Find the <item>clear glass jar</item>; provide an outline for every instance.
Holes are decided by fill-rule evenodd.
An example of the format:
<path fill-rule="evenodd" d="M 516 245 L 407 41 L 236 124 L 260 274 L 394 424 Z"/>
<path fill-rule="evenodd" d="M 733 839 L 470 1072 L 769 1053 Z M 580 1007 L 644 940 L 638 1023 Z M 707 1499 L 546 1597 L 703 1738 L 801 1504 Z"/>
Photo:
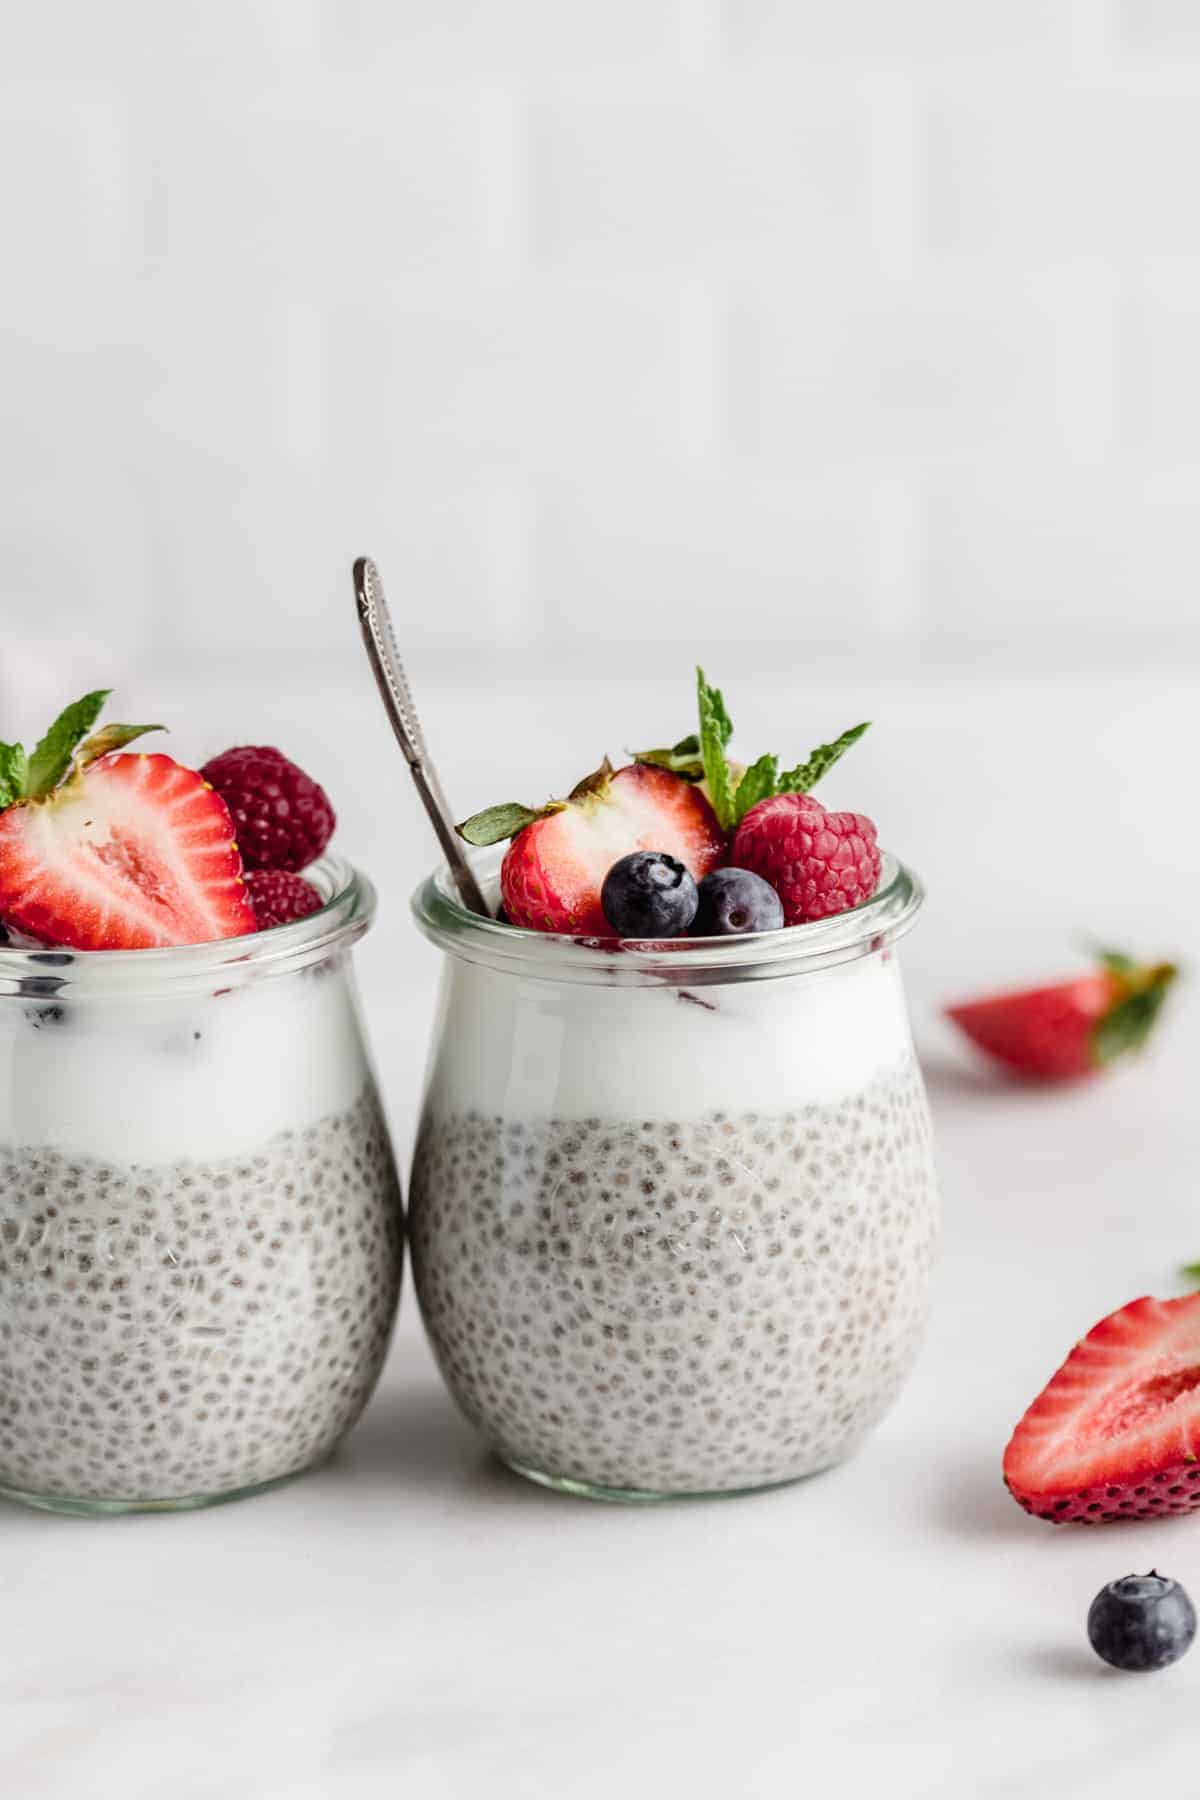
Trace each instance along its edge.
<path fill-rule="evenodd" d="M 394 1164 L 361 1025 L 349 951 L 374 917 L 375 893 L 364 877 L 330 856 L 308 872 L 326 903 L 306 919 L 248 937 L 194 946 L 128 952 L 35 951 L 0 945 L 0 1493 L 37 1505 L 85 1514 L 194 1507 L 264 1489 L 322 1460 L 357 1419 L 378 1378 L 397 1308 L 402 1255 L 402 1214 Z"/>
<path fill-rule="evenodd" d="M 439 873 L 413 899 L 419 927 L 449 955 L 410 1189 L 410 1230 L 417 1297 L 444 1377 L 462 1410 L 513 1469 L 549 1486 L 603 1497 L 636 1499 L 749 1490 L 793 1480 L 845 1459 L 893 1402 L 919 1349 L 938 1232 L 938 1204 L 925 1100 L 892 943 L 912 924 L 923 895 L 914 877 L 889 857 L 877 896 L 849 914 L 775 934 L 624 948 L 511 928 L 466 912 Z M 479 871 L 494 896 L 497 857 Z"/>

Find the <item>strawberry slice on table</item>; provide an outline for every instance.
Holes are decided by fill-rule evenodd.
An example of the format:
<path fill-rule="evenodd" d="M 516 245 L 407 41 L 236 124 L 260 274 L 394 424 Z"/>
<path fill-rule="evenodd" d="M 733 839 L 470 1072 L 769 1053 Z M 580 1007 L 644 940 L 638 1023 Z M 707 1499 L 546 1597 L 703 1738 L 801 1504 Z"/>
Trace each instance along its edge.
<path fill-rule="evenodd" d="M 1003 1477 L 1014 1499 L 1030 1513 L 1056 1523 L 1096 1523 L 1190 1511 L 1200 1506 L 1200 1295 L 1168 1300 L 1141 1297 L 1100 1321 L 1074 1349 L 1019 1423 L 1004 1454 Z"/>
<path fill-rule="evenodd" d="M 257 922 L 243 885 L 241 860 L 227 806 L 200 776 L 165 755 L 120 754 L 121 747 L 154 726 L 111 725 L 82 742 L 108 696 L 101 690 L 68 707 L 28 757 L 19 745 L 0 746 L 0 917 L 39 941 L 82 949 L 122 949 L 189 944 L 254 932 Z"/>
<path fill-rule="evenodd" d="M 684 863 L 697 882 L 724 859 L 726 841 L 712 808 L 698 785 L 656 766 L 633 764 L 614 771 L 606 759 L 598 771 L 578 784 L 567 801 L 554 801 L 536 811 L 514 803 L 491 808 L 460 825 L 459 832 L 470 844 L 481 845 L 513 838 L 501 868 L 501 895 L 510 923 L 539 931 L 588 936 L 612 936 L 599 898 L 605 876 L 617 860 L 637 850 L 663 851 Z"/>
<path fill-rule="evenodd" d="M 1069 1081 L 1102 1070 L 1119 1056 L 1144 1045 L 1159 1016 L 1166 994 L 1179 972 L 1172 964 L 1139 965 L 1127 955 L 1105 952 L 1094 972 L 1056 984 L 992 996 L 946 1008 L 946 1014 L 980 1050 L 1018 1073 L 1045 1081 Z"/>

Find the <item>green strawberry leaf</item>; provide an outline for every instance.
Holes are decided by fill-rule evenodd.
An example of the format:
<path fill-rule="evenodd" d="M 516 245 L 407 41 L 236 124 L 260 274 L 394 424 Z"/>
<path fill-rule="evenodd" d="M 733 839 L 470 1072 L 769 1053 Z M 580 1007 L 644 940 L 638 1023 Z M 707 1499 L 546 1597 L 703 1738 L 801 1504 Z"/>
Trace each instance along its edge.
<path fill-rule="evenodd" d="M 1194 1262 L 1180 1266 L 1179 1274 L 1182 1279 L 1188 1282 L 1194 1287 L 1200 1288 L 1200 1262 Z"/>
<path fill-rule="evenodd" d="M 75 748 L 90 730 L 101 712 L 111 690 L 96 690 L 64 709 L 29 755 L 24 797 L 32 799 L 42 798 L 57 786 L 69 769 Z"/>
<path fill-rule="evenodd" d="M 21 744 L 0 743 L 0 811 L 7 809 L 24 796 L 28 770 L 28 759 Z"/>
<path fill-rule="evenodd" d="M 749 809 L 761 800 L 774 795 L 777 790 L 778 772 L 778 758 L 771 753 L 761 757 L 744 771 L 734 793 L 734 823 L 740 823 Z"/>
<path fill-rule="evenodd" d="M 1098 1065 L 1105 1067 L 1121 1055 L 1142 1048 L 1159 1017 L 1168 989 L 1176 979 L 1178 971 L 1172 964 L 1161 964 L 1147 971 L 1137 987 L 1113 1006 L 1094 1026 L 1091 1040 L 1093 1056 Z"/>
<path fill-rule="evenodd" d="M 1137 971 L 1139 966 L 1135 958 L 1126 953 L 1102 947 L 1095 947 L 1092 952 L 1097 962 L 1110 973 L 1123 977 L 1133 976 Z"/>
<path fill-rule="evenodd" d="M 779 778 L 778 791 L 782 793 L 808 793 L 854 743 L 858 741 L 869 727 L 869 721 L 848 730 L 831 743 L 823 744 L 814 749 L 807 760 L 792 770 L 784 772 Z"/>
<path fill-rule="evenodd" d="M 701 754 L 700 739 L 692 733 L 669 748 L 658 748 L 632 753 L 634 763 L 660 767 L 691 781 L 703 780 L 705 771 Z"/>
<path fill-rule="evenodd" d="M 515 802 L 497 804 L 474 815 L 456 826 L 457 834 L 473 846 L 486 846 L 512 838 L 540 815 L 535 811 Z"/>
<path fill-rule="evenodd" d="M 85 740 L 80 746 L 76 755 L 77 766 L 84 767 L 103 756 L 119 750 L 146 733 L 167 730 L 165 726 L 154 724 L 137 725 L 114 723 L 106 726 Z"/>
<path fill-rule="evenodd" d="M 697 692 L 700 728 L 700 751 L 711 804 L 722 829 L 728 830 L 736 820 L 732 783 L 724 749 L 732 734 L 733 726 L 720 691 L 709 686 L 702 669 L 697 667 Z"/>

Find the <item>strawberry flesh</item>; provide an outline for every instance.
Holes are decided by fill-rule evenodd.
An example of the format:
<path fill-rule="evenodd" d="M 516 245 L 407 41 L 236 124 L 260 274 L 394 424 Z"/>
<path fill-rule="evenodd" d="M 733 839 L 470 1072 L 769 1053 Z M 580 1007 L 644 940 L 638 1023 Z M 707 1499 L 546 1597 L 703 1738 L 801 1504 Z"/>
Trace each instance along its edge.
<path fill-rule="evenodd" d="M 599 899 L 604 879 L 616 860 L 636 850 L 663 851 L 683 862 L 697 882 L 724 859 L 726 841 L 709 802 L 696 785 L 657 767 L 634 764 L 619 770 L 557 811 L 526 825 L 509 846 L 501 869 L 501 891 L 505 911 L 512 924 L 542 931 L 587 936 L 613 936 Z"/>
<path fill-rule="evenodd" d="M 1030 1513 L 1056 1523 L 1099 1523 L 1195 1510 L 1200 1500 L 1200 1293 L 1166 1301 L 1142 1297 L 1100 1321 L 1075 1348 L 1018 1424 L 1004 1455 L 1004 1479 L 1015 1500 Z"/>
<path fill-rule="evenodd" d="M 189 944 L 254 932 L 257 924 L 243 885 L 241 861 L 228 808 L 199 775 L 164 755 L 115 754 L 102 757 L 45 799 L 16 804 L 0 815 L 0 916 L 42 942 L 82 949 L 122 949 Z"/>
<path fill-rule="evenodd" d="M 1120 996 L 1113 975 L 1098 973 L 1058 984 L 989 997 L 947 1008 L 947 1016 L 984 1052 L 1019 1073 L 1046 1079 L 1072 1079 L 1091 1073 L 1099 1066 L 1093 1055 L 1093 1029 Z"/>

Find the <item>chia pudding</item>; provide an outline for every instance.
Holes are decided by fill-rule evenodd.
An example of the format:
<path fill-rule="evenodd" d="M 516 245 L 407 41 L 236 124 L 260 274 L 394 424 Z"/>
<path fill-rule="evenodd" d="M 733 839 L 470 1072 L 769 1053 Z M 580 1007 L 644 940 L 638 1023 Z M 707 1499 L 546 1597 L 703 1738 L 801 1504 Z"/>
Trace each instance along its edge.
<path fill-rule="evenodd" d="M 0 1491 L 68 1511 L 202 1504 L 276 1482 L 322 1460 L 357 1419 L 377 1380 L 395 1318 L 402 1259 L 402 1211 L 390 1145 L 365 1051 L 347 950 L 353 917 L 328 930 L 316 915 L 226 953 L 221 945 L 162 952 L 152 972 L 140 953 L 43 958 L 0 950 Z"/>
<path fill-rule="evenodd" d="M 713 965 L 698 948 L 629 957 L 537 940 L 507 950 L 488 925 L 460 926 L 465 948 L 447 959 L 441 1023 L 413 1167 L 410 1200 L 414 1276 L 425 1323 L 445 1379 L 463 1411 L 504 1459 L 523 1473 L 561 1487 L 633 1497 L 744 1490 L 799 1478 L 847 1457 L 893 1402 L 919 1349 L 938 1234 L 938 1204 L 924 1091 L 912 1051 L 902 988 L 884 898 L 871 922 L 848 916 L 794 935 L 790 958 L 748 974 L 749 945 Z M 440 932 L 449 914 L 427 890 L 418 900 Z"/>

